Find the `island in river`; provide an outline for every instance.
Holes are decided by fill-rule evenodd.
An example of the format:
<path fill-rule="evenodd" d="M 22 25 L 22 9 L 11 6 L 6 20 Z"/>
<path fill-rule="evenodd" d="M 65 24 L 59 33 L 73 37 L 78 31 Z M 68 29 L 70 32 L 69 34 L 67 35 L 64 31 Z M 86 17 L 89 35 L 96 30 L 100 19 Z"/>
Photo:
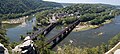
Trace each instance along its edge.
<path fill-rule="evenodd" d="M 99 25 L 88 25 L 87 22 L 83 22 L 79 23 L 80 24 L 76 26 L 76 29 L 75 27 L 73 31 L 75 32 L 84 31 L 86 30 L 99 28 L 99 27 L 112 22 L 113 19 L 110 20 L 107 20 L 103 23 Z"/>
<path fill-rule="evenodd" d="M 45 25 L 47 24 L 48 26 L 50 21 L 51 23 L 51 20 L 56 20 L 58 21 L 58 25 L 67 25 L 71 24 L 75 21 L 79 19 L 81 21 L 79 25 L 77 26 L 76 27 L 73 31 L 78 31 L 76 32 L 81 31 L 82 31 L 94 28 L 97 28 L 103 25 L 111 22 L 114 17 L 115 19 L 115 16 L 118 16 L 120 14 L 119 9 L 115 8 L 113 8 L 115 7 L 111 5 L 99 4 L 78 4 L 74 5 L 63 8 L 55 10 L 49 10 L 42 12 L 38 13 L 36 17 L 37 17 L 37 22 L 40 24 Z"/>

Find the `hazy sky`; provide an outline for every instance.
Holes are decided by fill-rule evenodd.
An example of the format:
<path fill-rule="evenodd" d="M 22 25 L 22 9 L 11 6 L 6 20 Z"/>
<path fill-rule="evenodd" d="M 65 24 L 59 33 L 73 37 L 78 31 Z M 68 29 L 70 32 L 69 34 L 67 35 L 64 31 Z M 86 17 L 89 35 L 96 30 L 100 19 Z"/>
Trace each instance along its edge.
<path fill-rule="evenodd" d="M 63 3 L 100 3 L 111 4 L 116 5 L 120 5 L 120 0 L 43 0 L 46 1 L 51 1 Z"/>

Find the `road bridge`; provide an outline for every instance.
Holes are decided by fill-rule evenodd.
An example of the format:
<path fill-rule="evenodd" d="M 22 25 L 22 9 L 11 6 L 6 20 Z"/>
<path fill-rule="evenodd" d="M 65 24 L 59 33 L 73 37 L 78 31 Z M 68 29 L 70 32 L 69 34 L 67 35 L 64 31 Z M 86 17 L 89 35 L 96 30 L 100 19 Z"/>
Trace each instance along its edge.
<path fill-rule="evenodd" d="M 33 39 L 37 39 L 38 34 L 45 36 L 58 24 L 56 23 L 52 23 L 48 26 L 46 26 L 48 27 L 42 30 L 38 29 L 38 31 L 31 35 L 30 38 Z"/>

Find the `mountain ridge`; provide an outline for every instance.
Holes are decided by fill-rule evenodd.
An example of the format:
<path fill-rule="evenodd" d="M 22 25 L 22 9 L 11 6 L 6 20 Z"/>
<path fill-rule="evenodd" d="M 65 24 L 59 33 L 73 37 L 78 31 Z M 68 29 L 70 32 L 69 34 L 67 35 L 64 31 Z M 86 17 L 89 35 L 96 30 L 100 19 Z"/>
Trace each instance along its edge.
<path fill-rule="evenodd" d="M 61 7 L 63 6 L 59 3 L 52 2 L 48 2 L 40 0 L 1 0 L 0 3 L 0 18 L 8 18 L 8 19 L 10 18 L 14 18 L 24 16 L 24 13 L 26 15 L 31 13 L 36 12 L 43 8 L 48 8 L 49 7 L 53 8 L 57 7 Z M 22 15 L 22 13 L 23 13 L 23 14 Z"/>
<path fill-rule="evenodd" d="M 26 12 L 30 10 L 34 10 L 38 8 L 42 8 L 48 6 L 46 5 L 49 4 L 53 4 L 54 7 L 57 7 L 56 3 L 57 4 L 58 4 L 59 7 L 61 4 L 57 3 L 46 2 L 45 2 L 41 0 L 1 0 L 0 3 L 0 14 L 4 14 L 13 13 L 21 13 Z M 44 3 L 48 3 L 47 4 L 46 4 Z M 51 5 L 51 7 L 52 7 L 52 6 Z"/>

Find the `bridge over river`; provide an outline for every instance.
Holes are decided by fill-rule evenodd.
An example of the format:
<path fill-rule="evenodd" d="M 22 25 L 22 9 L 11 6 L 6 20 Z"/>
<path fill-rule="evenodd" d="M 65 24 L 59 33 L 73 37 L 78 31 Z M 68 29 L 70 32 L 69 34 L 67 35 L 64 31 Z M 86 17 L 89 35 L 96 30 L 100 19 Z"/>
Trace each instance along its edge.
<path fill-rule="evenodd" d="M 72 32 L 66 37 L 67 38 L 63 40 L 59 45 L 65 44 L 68 43 L 66 44 L 70 43 L 67 41 L 71 40 L 75 41 L 72 43 L 76 46 L 87 47 L 93 47 L 99 45 L 103 43 L 107 43 L 109 39 L 110 39 L 114 36 L 120 32 L 120 16 L 116 16 L 114 20 L 113 18 L 113 22 L 110 23 L 100 27 L 100 28 L 88 30 L 86 31 L 76 32 Z M 16 37 L 19 37 L 18 34 L 19 33 L 14 33 L 19 31 L 20 34 L 21 30 L 20 32 L 19 30 L 25 29 L 21 32 L 24 32 L 24 30 L 28 29 L 28 26 L 24 27 L 26 28 L 22 27 L 19 27 L 19 26 L 14 28 L 10 29 L 12 28 L 8 29 L 8 30 L 7 34 L 11 34 L 12 33 L 16 34 L 14 35 L 16 36 L 12 35 L 8 35 L 9 38 L 11 38 L 11 40 L 17 39 L 18 40 Z M 54 27 L 48 35 L 44 35 L 48 38 L 47 44 L 49 41 L 49 40 L 59 33 L 62 29 L 57 29 L 57 26 L 55 29 Z M 101 32 L 102 32 L 103 32 L 103 35 L 99 36 L 96 35 Z M 52 40 L 50 44 L 53 45 L 54 44 Z M 57 40 L 54 42 L 58 42 L 59 37 L 58 39 L 57 37 Z M 37 33 L 36 31 L 35 33 Z M 36 34 L 35 36 L 37 36 Z M 13 37 L 11 36 L 15 36 Z M 20 29 L 17 29 L 18 28 Z M 41 31 L 39 33 L 42 31 L 38 30 Z M 13 32 L 12 31 L 13 31 L 15 31 Z M 31 36 L 32 38 L 32 35 Z"/>
<path fill-rule="evenodd" d="M 68 34 L 80 23 L 80 20 L 76 20 L 73 24 L 71 24 L 62 31 L 49 40 L 48 40 L 46 45 L 51 44 L 51 45 L 50 49 L 54 48 L 54 47 L 66 37 L 67 37 Z M 41 35 L 45 36 L 58 24 L 56 23 L 51 23 L 49 26 L 42 30 L 38 29 L 38 31 L 34 33 L 32 33 L 34 34 L 29 37 L 33 40 L 36 39 L 37 39 L 39 33 L 39 35 Z"/>
<path fill-rule="evenodd" d="M 53 49 L 57 44 L 60 43 L 63 39 L 67 37 L 68 34 L 80 23 L 80 20 L 76 20 L 75 22 L 66 27 L 65 29 L 58 33 L 57 35 L 55 35 L 54 37 L 46 41 L 46 44 L 43 46 L 39 48 L 43 48 L 43 47 L 46 47 L 47 45 L 50 45 L 50 48 L 49 49 Z M 45 29 L 42 30 L 38 29 L 39 30 L 33 33 L 32 35 L 29 36 L 30 37 L 30 39 L 28 39 L 28 40 L 41 40 L 41 39 L 37 38 L 40 35 L 46 36 L 57 25 L 57 22 L 56 23 L 52 23 L 47 27 Z M 25 50 L 25 49 L 28 50 L 26 53 L 32 53 L 30 52 L 31 51 L 31 48 L 28 47 L 26 48 L 26 46 L 23 47 L 20 47 L 23 50 L 24 49 Z M 24 43 L 27 42 L 27 39 L 24 40 Z M 18 45 L 19 46 L 19 45 Z M 25 47 L 25 48 L 24 48 Z"/>

